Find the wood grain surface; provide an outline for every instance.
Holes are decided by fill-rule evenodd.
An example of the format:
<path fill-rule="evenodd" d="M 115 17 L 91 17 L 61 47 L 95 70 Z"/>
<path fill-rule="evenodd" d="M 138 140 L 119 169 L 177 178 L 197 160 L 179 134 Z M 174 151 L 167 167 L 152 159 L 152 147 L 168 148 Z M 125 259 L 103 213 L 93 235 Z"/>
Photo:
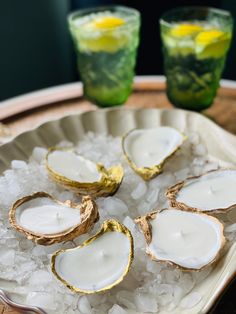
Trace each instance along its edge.
<path fill-rule="evenodd" d="M 21 313 L 22 314 L 22 312 L 18 312 L 13 309 L 12 309 L 9 307 L 5 305 L 0 305 L 0 314 L 17 314 Z"/>
<path fill-rule="evenodd" d="M 35 127 L 44 122 L 53 119 L 59 118 L 66 115 L 79 113 L 79 112 L 91 110 L 95 110 L 97 108 L 88 101 L 83 99 L 82 95 L 77 95 L 76 98 L 74 94 L 67 93 L 64 100 L 52 102 L 52 96 L 50 94 L 50 103 L 42 106 L 36 106 L 32 109 L 29 109 L 29 104 L 23 108 L 17 108 L 17 112 L 22 112 L 15 115 L 11 115 L 1 121 L 10 129 L 11 133 L 15 135 Z M 222 127 L 232 133 L 236 134 L 236 88 L 221 87 L 219 90 L 213 106 L 209 109 L 203 112 L 203 114 L 210 118 Z M 127 102 L 124 106 L 139 108 L 137 107 L 154 108 L 173 108 L 166 96 L 165 91 L 165 85 L 163 82 L 147 81 L 138 81 L 134 86 L 134 90 Z M 220 303 L 212 313 L 219 314 L 232 313 L 236 313 L 236 303 L 234 295 L 236 285 L 235 282 Z M 0 305 L 0 314 L 15 314 L 19 313 L 4 305 Z"/>
<path fill-rule="evenodd" d="M 97 108 L 87 100 L 83 99 L 81 94 L 81 97 L 66 99 L 62 101 L 48 104 L 41 107 L 35 108 L 7 118 L 2 121 L 10 128 L 13 134 L 18 134 L 51 119 L 55 119 L 67 115 L 89 110 L 94 110 Z M 219 89 L 219 90 L 216 98 L 211 108 L 202 113 L 207 116 L 225 129 L 235 134 L 236 134 L 236 89 L 223 87 Z M 135 84 L 134 89 L 125 106 L 134 107 L 159 108 L 173 108 L 166 96 L 165 89 L 165 84 L 161 82 L 139 82 Z M 65 97 L 69 97 L 68 93 Z"/>

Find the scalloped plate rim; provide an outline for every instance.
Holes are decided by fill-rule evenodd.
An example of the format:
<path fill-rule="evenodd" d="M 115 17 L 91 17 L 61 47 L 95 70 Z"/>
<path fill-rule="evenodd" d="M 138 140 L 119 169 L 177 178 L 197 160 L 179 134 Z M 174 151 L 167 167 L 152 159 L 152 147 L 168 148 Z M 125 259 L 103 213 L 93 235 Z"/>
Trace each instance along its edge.
<path fill-rule="evenodd" d="M 7 166 L 12 159 L 5 153 L 4 152 L 5 149 L 17 148 L 21 153 L 24 152 L 24 156 L 23 160 L 27 160 L 29 156 L 26 154 L 18 141 L 23 140 L 27 136 L 40 133 L 40 131 L 54 124 L 58 124 L 60 126 L 64 123 L 69 122 L 66 120 L 77 119 L 81 120 L 83 116 L 92 114 L 96 116 L 100 115 L 105 116 L 110 112 L 115 112 L 115 116 L 121 112 L 135 116 L 135 113 L 140 112 L 157 112 L 160 117 L 166 114 L 173 118 L 173 114 L 184 116 L 184 120 L 191 119 L 195 123 L 200 122 L 214 133 L 216 131 L 215 137 L 220 136 L 227 141 L 224 143 L 226 151 L 225 156 L 228 153 L 235 157 L 236 153 L 232 147 L 236 142 L 236 136 L 223 129 L 207 118 L 198 113 L 177 109 L 162 109 L 152 108 L 148 109 L 144 108 L 126 108 L 114 107 L 83 112 L 73 115 L 68 115 L 58 119 L 47 121 L 33 129 L 22 133 L 13 138 L 12 140 L 0 146 L 0 162 L 4 168 L 8 168 Z M 220 262 L 219 264 L 224 263 L 222 271 L 214 281 L 217 285 L 208 285 L 207 294 L 208 299 L 204 302 L 201 300 L 193 309 L 184 310 L 179 308 L 171 313 L 207 313 L 216 303 L 230 283 L 236 276 L 236 263 L 233 262 L 236 258 L 236 243 L 234 243 L 229 250 L 224 258 Z M 0 289 L 2 284 L 0 278 Z M 38 146 L 37 142 L 34 146 Z M 0 170 L 0 174 L 4 170 Z M 228 161 L 232 163 L 232 160 Z M 202 284 L 200 284 L 201 289 Z M 235 161 L 234 164 L 236 166 Z"/>

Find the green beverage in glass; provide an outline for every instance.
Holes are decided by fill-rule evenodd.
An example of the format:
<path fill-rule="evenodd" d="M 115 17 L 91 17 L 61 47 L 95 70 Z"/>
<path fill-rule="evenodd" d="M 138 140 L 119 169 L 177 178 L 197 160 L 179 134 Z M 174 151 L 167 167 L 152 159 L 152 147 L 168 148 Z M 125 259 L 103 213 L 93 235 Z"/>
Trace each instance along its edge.
<path fill-rule="evenodd" d="M 200 7 L 184 7 L 170 11 L 163 15 L 160 21 L 164 60 L 164 66 L 167 83 L 167 95 L 170 101 L 174 106 L 195 111 L 201 111 L 211 106 L 217 91 L 224 66 L 228 49 L 229 49 L 232 35 L 233 21 L 229 12 L 212 8 Z"/>
<path fill-rule="evenodd" d="M 134 9 L 120 6 L 108 6 L 106 7 L 92 8 L 80 10 L 73 13 L 69 16 L 69 23 L 70 31 L 72 35 L 77 55 L 78 69 L 83 83 L 84 93 L 85 97 L 100 106 L 105 107 L 124 104 L 132 90 L 137 48 L 139 43 L 140 13 Z"/>

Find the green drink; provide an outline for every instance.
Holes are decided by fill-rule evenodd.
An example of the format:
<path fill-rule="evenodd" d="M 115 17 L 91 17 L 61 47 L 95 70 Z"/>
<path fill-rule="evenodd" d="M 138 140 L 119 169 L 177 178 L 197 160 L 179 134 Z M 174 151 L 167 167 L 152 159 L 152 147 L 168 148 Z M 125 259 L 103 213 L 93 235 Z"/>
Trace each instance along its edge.
<path fill-rule="evenodd" d="M 227 52 L 229 48 L 232 35 L 233 22 L 230 13 L 218 9 L 188 7 L 190 8 L 182 8 L 171 11 L 163 16 L 160 22 L 161 26 L 161 34 L 163 45 L 164 63 L 165 73 L 167 81 L 167 94 L 170 101 L 177 107 L 198 111 L 203 110 L 211 106 L 217 91 L 224 66 Z"/>
<path fill-rule="evenodd" d="M 78 68 L 83 84 L 85 97 L 102 107 L 120 105 L 126 101 L 131 92 L 134 74 L 134 70 L 136 61 L 136 53 L 139 41 L 140 16 L 138 11 L 133 9 L 119 6 L 106 7 L 87 9 L 75 12 L 69 16 L 69 24 L 76 50 L 78 62 Z"/>

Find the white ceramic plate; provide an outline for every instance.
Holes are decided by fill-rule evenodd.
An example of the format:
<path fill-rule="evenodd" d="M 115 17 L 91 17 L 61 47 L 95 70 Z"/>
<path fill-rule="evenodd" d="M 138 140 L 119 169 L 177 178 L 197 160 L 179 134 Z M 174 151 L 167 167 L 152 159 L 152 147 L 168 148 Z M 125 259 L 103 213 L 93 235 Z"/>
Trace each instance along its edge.
<path fill-rule="evenodd" d="M 161 125 L 168 125 L 187 133 L 192 131 L 197 132 L 208 149 L 209 157 L 218 160 L 224 165 L 236 166 L 236 137 L 222 129 L 208 119 L 201 115 L 196 113 L 181 110 L 149 109 L 133 109 L 116 108 L 112 109 L 99 110 L 83 113 L 79 115 L 70 116 L 57 120 L 48 122 L 31 131 L 26 132 L 18 136 L 10 142 L 0 147 L 0 172 L 2 172 L 10 166 L 11 161 L 15 159 L 28 160 L 34 147 L 37 146 L 49 147 L 54 145 L 63 140 L 68 140 L 75 143 L 79 141 L 87 131 L 91 131 L 98 133 L 104 133 L 119 136 L 133 128 L 144 128 L 155 127 Z M 211 274 L 199 285 L 195 289 L 204 297 L 194 308 L 186 310 L 180 309 L 172 313 L 205 313 L 209 311 L 229 283 L 236 275 L 236 242 L 216 266 Z M 6 288 L 12 285 L 0 280 L 0 288 Z"/>

